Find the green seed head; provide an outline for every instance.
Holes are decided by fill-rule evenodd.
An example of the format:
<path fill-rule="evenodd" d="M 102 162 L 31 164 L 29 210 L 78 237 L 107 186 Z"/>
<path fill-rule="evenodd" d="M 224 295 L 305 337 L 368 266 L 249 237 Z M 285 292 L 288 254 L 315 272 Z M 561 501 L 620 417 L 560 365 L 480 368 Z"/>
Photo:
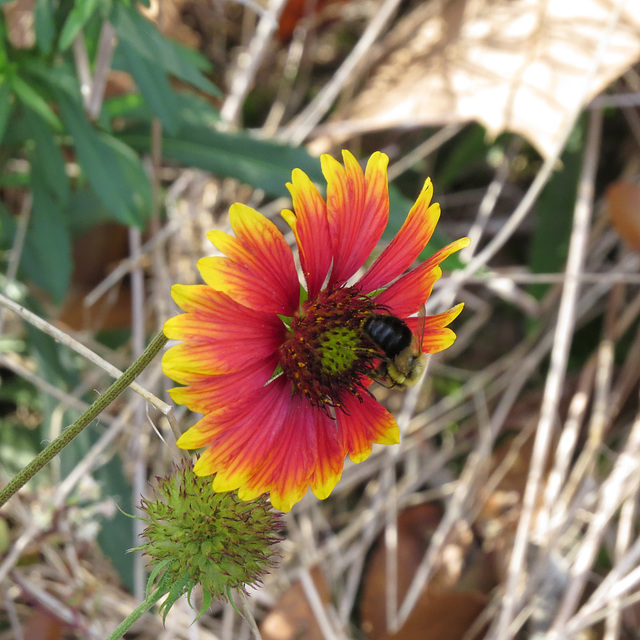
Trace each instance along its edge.
<path fill-rule="evenodd" d="M 207 605 L 214 599 L 226 599 L 230 589 L 244 589 L 246 585 L 258 585 L 262 578 L 275 564 L 273 546 L 281 539 L 279 533 L 281 526 L 280 516 L 272 510 L 268 498 L 263 496 L 251 501 L 241 501 L 234 492 L 216 493 L 212 490 L 210 478 L 196 476 L 190 463 L 176 467 L 172 475 L 159 479 L 152 499 L 142 498 L 141 506 L 147 526 L 143 533 L 147 541 L 139 547 L 150 558 L 151 576 L 158 579 L 157 585 L 167 585 L 169 608 L 182 593 L 190 593 L 194 586 L 201 585 Z"/>

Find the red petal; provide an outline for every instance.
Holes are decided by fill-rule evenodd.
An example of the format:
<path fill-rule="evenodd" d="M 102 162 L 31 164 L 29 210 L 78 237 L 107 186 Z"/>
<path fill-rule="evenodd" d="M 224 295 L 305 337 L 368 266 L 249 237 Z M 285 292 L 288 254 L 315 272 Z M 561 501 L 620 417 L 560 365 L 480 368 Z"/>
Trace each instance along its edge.
<path fill-rule="evenodd" d="M 163 356 L 163 370 L 167 376 L 183 384 L 191 382 L 203 376 L 232 372 L 253 361 L 273 357 L 284 340 L 286 329 L 280 319 L 275 315 L 262 313 L 239 304 L 223 293 L 204 286 L 177 286 L 171 290 L 175 300 L 186 308 L 199 310 L 173 317 L 164 324 L 164 331 L 167 338 L 187 341 L 168 350 Z"/>
<path fill-rule="evenodd" d="M 449 347 L 454 343 L 456 336 L 454 332 L 446 327 L 460 314 L 465 304 L 461 303 L 445 312 L 424 318 L 424 333 L 422 345 L 423 352 L 432 354 L 439 352 Z M 420 318 L 414 317 L 406 319 L 407 324 L 413 333 L 417 334 Z"/>
<path fill-rule="evenodd" d="M 398 233 L 359 282 L 359 286 L 365 294 L 381 288 L 391 282 L 412 265 L 431 238 L 440 215 L 440 206 L 436 203 L 430 206 L 433 190 L 431 180 L 427 179 L 419 196 Z"/>
<path fill-rule="evenodd" d="M 175 403 L 185 405 L 193 412 L 206 413 L 224 408 L 242 401 L 246 396 L 250 396 L 260 390 L 271 377 L 277 366 L 277 355 L 268 358 L 251 362 L 248 366 L 232 373 L 201 377 L 192 376 L 189 386 L 177 387 L 169 391 L 171 397 Z"/>
<path fill-rule="evenodd" d="M 320 499 L 324 499 L 328 497 L 341 477 L 346 453 L 338 439 L 336 422 L 330 419 L 321 411 L 313 410 L 314 425 L 313 430 L 315 437 L 316 462 L 310 481 L 311 488 L 315 496 Z"/>
<path fill-rule="evenodd" d="M 257 309 L 290 315 L 297 309 L 299 300 L 299 284 L 291 250 L 278 229 L 271 221 L 249 207 L 236 203 L 230 209 L 230 219 L 236 238 L 219 231 L 213 231 L 206 235 L 214 245 L 229 258 L 210 257 L 201 259 L 198 264 L 203 279 L 214 289 L 225 292 L 244 305 Z"/>
<path fill-rule="evenodd" d="M 397 424 L 394 418 L 373 396 L 365 394 L 361 403 L 355 396 L 345 396 L 344 401 L 345 411 L 338 411 L 336 415 L 340 434 L 344 449 L 349 455 L 353 462 L 360 462 L 364 460 L 370 455 L 372 443 L 389 444 L 397 444 L 399 440 L 399 432 Z"/>
<path fill-rule="evenodd" d="M 209 447 L 198 462 L 198 476 L 218 473 L 216 490 L 227 490 L 239 488 L 240 484 L 223 488 L 223 484 L 234 482 L 240 472 L 245 480 L 258 471 L 265 461 L 265 456 L 277 443 L 278 430 L 286 415 L 291 398 L 290 383 L 282 378 L 278 378 L 255 393 L 246 395 L 243 401 L 208 414 L 181 436 L 177 445 L 182 448 L 197 448 L 203 446 Z"/>
<path fill-rule="evenodd" d="M 282 213 L 283 217 L 291 227 L 295 234 L 299 250 L 301 264 L 309 292 L 309 297 L 314 298 L 318 293 L 325 280 L 332 262 L 331 240 L 327 218 L 326 204 L 315 186 L 304 172 L 296 168 L 292 174 L 292 182 L 287 184 L 292 197 L 294 213 L 285 209 Z"/>
<path fill-rule="evenodd" d="M 214 491 L 238 490 L 238 496 L 247 500 L 269 491 L 273 506 L 286 512 L 305 495 L 311 481 L 313 490 L 325 498 L 340 478 L 345 453 L 338 441 L 335 423 L 316 408 L 311 407 L 306 399 L 291 394 L 291 383 L 282 377 L 255 392 L 250 393 L 236 403 L 208 414 L 179 439 L 178 445 L 183 448 L 208 447 L 194 467 L 198 475 L 216 474 L 213 484 Z"/>
<path fill-rule="evenodd" d="M 440 268 L 423 269 L 421 265 L 395 282 L 375 297 L 375 302 L 386 306 L 392 314 L 404 319 L 418 312 L 430 296 L 434 283 L 443 275 Z"/>
<path fill-rule="evenodd" d="M 323 173 L 327 181 L 327 212 L 333 247 L 333 266 L 330 277 L 330 285 L 343 282 L 353 275 L 363 264 L 378 242 L 387 223 L 389 206 L 387 177 L 386 170 L 389 157 L 379 152 L 374 153 L 369 160 L 365 175 L 353 155 L 347 151 L 343 151 L 344 167 L 329 155 L 322 155 L 321 160 Z"/>

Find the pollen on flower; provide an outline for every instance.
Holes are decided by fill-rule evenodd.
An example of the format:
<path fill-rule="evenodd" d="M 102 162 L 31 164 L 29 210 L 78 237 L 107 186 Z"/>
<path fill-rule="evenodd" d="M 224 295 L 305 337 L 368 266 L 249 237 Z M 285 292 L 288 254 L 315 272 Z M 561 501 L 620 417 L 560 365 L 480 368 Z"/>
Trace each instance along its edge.
<path fill-rule="evenodd" d="M 291 323 L 291 333 L 280 349 L 280 365 L 285 375 L 293 381 L 295 391 L 304 395 L 312 405 L 325 410 L 340 407 L 343 394 L 348 393 L 360 397 L 364 388 L 363 377 L 375 377 L 376 360 L 381 355 L 373 349 L 362 330 L 365 319 L 379 307 L 369 298 L 361 294 L 357 287 L 338 287 L 321 291 L 314 301 L 306 301 Z"/>

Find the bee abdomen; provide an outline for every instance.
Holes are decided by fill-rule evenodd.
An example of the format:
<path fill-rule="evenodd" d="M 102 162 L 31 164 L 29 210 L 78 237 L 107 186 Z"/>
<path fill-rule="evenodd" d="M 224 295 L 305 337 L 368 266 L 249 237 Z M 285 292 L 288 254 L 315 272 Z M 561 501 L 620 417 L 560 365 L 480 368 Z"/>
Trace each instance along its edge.
<path fill-rule="evenodd" d="M 363 329 L 369 336 L 385 353 L 388 357 L 392 358 L 396 356 L 411 345 L 412 339 L 412 332 L 404 321 L 392 315 L 372 314 L 363 322 Z"/>

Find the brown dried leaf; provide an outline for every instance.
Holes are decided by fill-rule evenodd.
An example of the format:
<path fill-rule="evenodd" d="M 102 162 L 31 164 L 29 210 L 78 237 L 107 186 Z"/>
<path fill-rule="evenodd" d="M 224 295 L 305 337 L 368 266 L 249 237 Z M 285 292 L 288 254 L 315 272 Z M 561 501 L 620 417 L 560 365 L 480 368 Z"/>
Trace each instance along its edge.
<path fill-rule="evenodd" d="M 618 233 L 633 250 L 640 251 L 640 189 L 636 184 L 619 179 L 607 188 L 606 196 L 609 207 L 609 214 L 613 225 Z"/>
<path fill-rule="evenodd" d="M 454 530 L 449 541 L 443 550 L 441 564 L 423 591 L 410 616 L 397 634 L 386 635 L 386 550 L 382 535 L 373 549 L 364 581 L 360 611 L 363 630 L 370 640 L 410 640 L 414 638 L 437 638 L 441 640 L 455 640 L 462 638 L 489 600 L 486 595 L 494 585 L 491 568 L 488 563 L 487 557 L 473 551 L 473 537 L 470 530 L 461 522 L 461 526 Z M 442 508 L 433 504 L 421 504 L 405 510 L 398 516 L 398 595 L 401 600 L 406 594 L 431 538 L 442 517 Z"/>
<path fill-rule="evenodd" d="M 640 58 L 640 2 L 626 2 L 614 29 L 607 31 L 620 0 L 585 0 L 576 3 L 563 0 L 454 0 L 439 4 L 441 12 L 434 15 L 434 3 L 422 3 L 395 28 L 380 57 L 384 60 L 363 90 L 337 117 L 347 122 L 336 123 L 335 131 L 339 134 L 392 127 L 428 126 L 477 120 L 484 125 L 493 137 L 506 130 L 521 133 L 545 156 L 552 155 L 562 140 L 562 132 L 578 110 Z M 608 41 L 597 60 L 602 40 Z"/>

